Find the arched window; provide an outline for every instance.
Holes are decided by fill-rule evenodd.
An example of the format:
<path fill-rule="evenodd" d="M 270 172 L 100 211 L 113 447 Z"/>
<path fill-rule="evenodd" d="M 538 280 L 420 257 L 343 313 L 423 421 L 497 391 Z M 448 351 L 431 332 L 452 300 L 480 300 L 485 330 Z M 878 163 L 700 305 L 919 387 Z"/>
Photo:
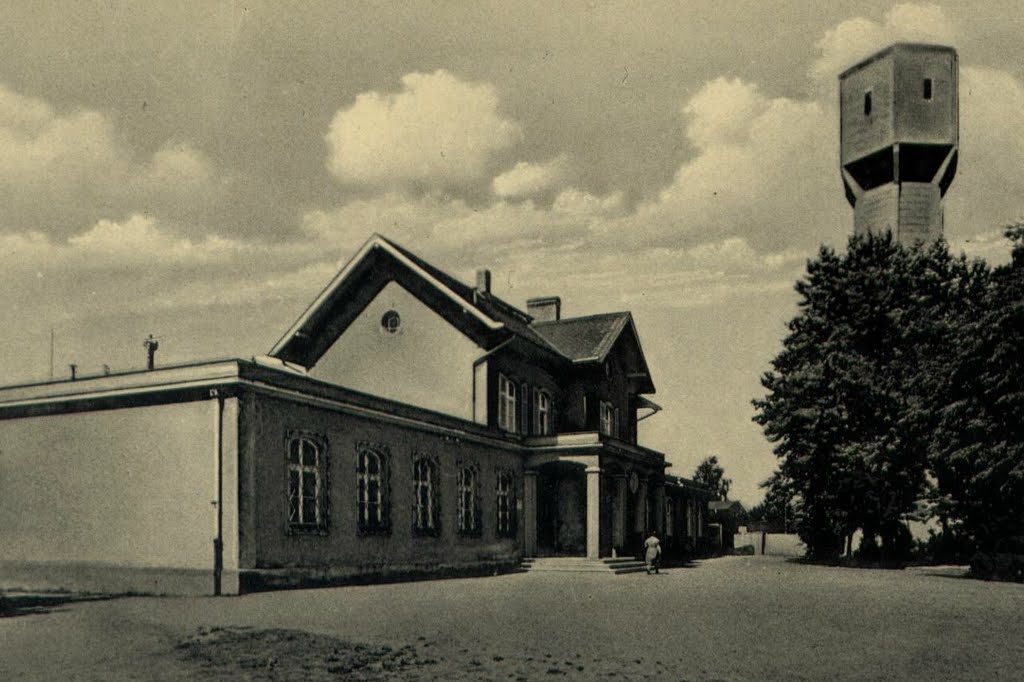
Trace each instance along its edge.
<path fill-rule="evenodd" d="M 327 452 L 326 441 L 323 437 L 301 432 L 290 432 L 286 438 L 288 517 L 288 532 L 326 532 L 328 525 L 326 482 L 327 474 Z"/>
<path fill-rule="evenodd" d="M 458 499 L 457 504 L 458 530 L 460 535 L 475 536 L 481 534 L 481 520 L 479 507 L 478 472 L 476 466 L 463 464 L 459 466 L 457 483 Z"/>
<path fill-rule="evenodd" d="M 517 525 L 514 479 L 512 472 L 499 470 L 497 474 L 496 497 L 496 510 L 497 514 L 496 525 L 496 532 L 499 537 L 515 537 Z"/>
<path fill-rule="evenodd" d="M 361 444 L 357 449 L 357 472 L 358 530 L 363 533 L 375 533 L 389 531 L 388 484 L 386 448 Z"/>
<path fill-rule="evenodd" d="M 440 513 L 438 501 L 439 486 L 438 463 L 429 457 L 420 457 L 414 460 L 413 473 L 413 529 L 415 533 L 425 535 L 438 535 L 440 528 Z"/>

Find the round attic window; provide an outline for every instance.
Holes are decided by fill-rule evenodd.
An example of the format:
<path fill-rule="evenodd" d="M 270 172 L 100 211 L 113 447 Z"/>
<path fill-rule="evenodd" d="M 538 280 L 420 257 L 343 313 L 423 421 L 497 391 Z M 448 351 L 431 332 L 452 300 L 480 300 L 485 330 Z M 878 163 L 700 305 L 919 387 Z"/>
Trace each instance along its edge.
<path fill-rule="evenodd" d="M 381 326 L 383 330 L 389 333 L 396 333 L 399 329 L 401 325 L 401 318 L 398 312 L 394 310 L 389 310 L 381 317 Z"/>

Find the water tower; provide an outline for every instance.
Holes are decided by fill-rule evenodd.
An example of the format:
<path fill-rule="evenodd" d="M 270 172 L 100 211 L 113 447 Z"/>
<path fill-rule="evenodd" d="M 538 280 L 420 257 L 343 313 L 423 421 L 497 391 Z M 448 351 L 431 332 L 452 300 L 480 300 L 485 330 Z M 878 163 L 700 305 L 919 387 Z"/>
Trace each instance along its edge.
<path fill-rule="evenodd" d="M 886 48 L 840 74 L 840 147 L 841 171 L 847 198 L 854 208 L 854 234 L 890 231 L 901 244 L 927 243 L 943 237 L 942 199 L 952 182 L 956 171 L 958 150 L 958 56 L 953 48 L 934 45 L 898 43 Z"/>

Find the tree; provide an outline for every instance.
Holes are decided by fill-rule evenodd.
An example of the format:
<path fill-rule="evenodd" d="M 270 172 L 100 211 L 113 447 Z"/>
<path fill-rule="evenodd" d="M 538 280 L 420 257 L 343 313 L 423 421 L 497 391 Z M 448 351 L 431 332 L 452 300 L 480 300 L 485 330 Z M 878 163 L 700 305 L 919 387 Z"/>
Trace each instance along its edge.
<path fill-rule="evenodd" d="M 961 332 L 955 336 L 955 355 L 944 371 L 935 374 L 924 410 L 935 414 L 931 458 L 936 480 L 936 494 L 943 512 L 953 521 L 953 529 L 983 556 L 1024 554 L 1024 226 L 1020 223 L 1007 227 L 1005 234 L 1012 244 L 1012 263 L 995 269 L 971 307 L 959 317 Z"/>
<path fill-rule="evenodd" d="M 761 529 L 774 532 L 789 533 L 795 518 L 795 510 L 793 496 L 788 482 L 776 471 L 766 480 L 761 483 L 760 487 L 765 489 L 765 496 L 763 501 L 749 510 L 748 516 L 751 524 L 757 524 Z"/>
<path fill-rule="evenodd" d="M 719 463 L 716 455 L 711 455 L 704 459 L 696 468 L 693 476 L 693 480 L 706 486 L 724 500 L 728 500 L 728 494 L 732 480 L 724 477 L 724 469 Z"/>
<path fill-rule="evenodd" d="M 929 445 L 920 397 L 914 392 L 928 387 L 919 374 L 943 359 L 930 356 L 939 346 L 933 321 L 945 304 L 958 268 L 942 242 L 930 248 L 904 248 L 887 235 L 850 238 L 845 256 L 823 246 L 816 260 L 808 262 L 806 277 L 797 283 L 800 312 L 789 324 L 783 348 L 761 381 L 768 394 L 755 402 L 755 421 L 762 425 L 780 460 L 779 473 L 795 499 L 796 528 L 813 558 L 835 558 L 842 550 L 845 537 L 862 528 L 869 548 L 880 538 L 883 558 L 896 559 L 910 547 L 903 519 L 926 493 Z"/>

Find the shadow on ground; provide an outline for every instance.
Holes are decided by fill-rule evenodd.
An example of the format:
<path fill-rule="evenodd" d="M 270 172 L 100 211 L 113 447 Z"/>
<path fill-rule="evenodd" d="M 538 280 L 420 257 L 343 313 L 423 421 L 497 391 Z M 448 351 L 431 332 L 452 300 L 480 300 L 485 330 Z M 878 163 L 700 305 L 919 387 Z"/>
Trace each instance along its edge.
<path fill-rule="evenodd" d="M 0 593 L 0 617 L 13 617 L 36 614 L 43 614 L 58 610 L 60 606 L 74 602 L 106 600 L 113 598 L 108 595 L 86 595 L 70 593 L 44 593 L 18 592 Z"/>

